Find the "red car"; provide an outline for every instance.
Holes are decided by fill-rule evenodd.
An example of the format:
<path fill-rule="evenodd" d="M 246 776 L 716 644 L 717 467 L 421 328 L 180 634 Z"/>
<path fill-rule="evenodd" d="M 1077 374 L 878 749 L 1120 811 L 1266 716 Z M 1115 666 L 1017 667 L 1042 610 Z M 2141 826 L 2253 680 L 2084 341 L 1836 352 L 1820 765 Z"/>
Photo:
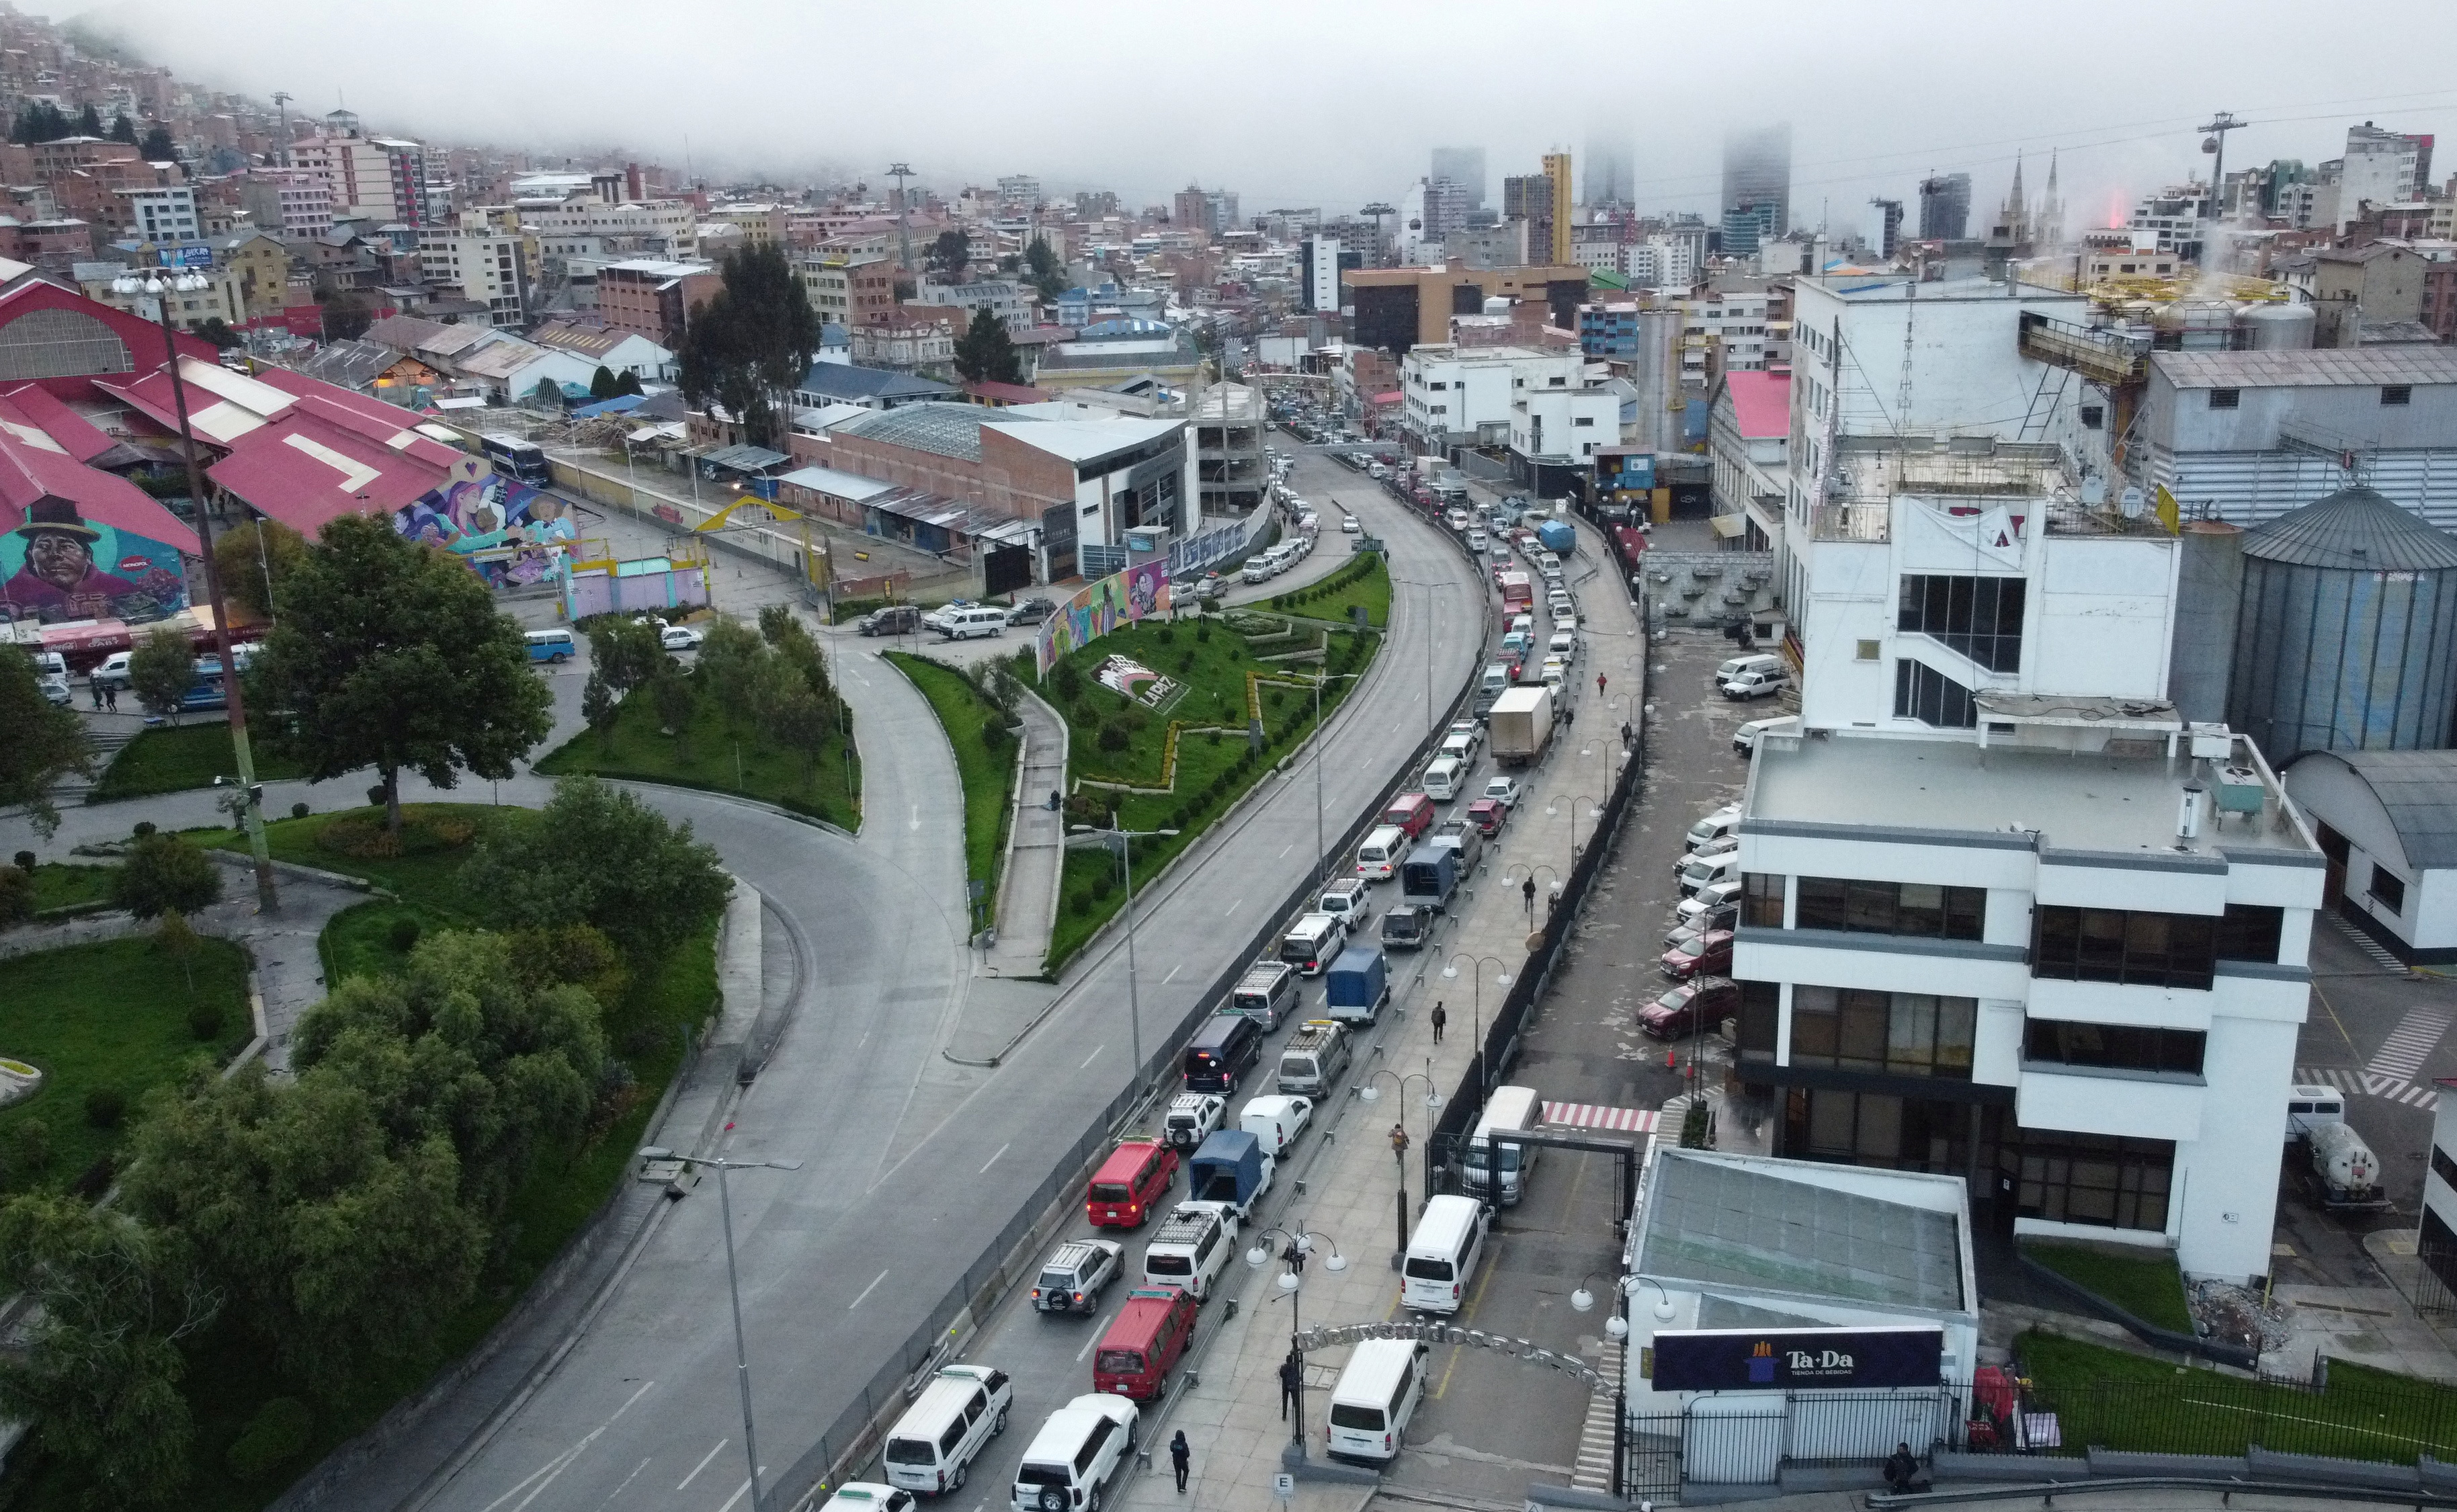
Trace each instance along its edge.
<path fill-rule="evenodd" d="M 1498 800 L 1490 798 L 1478 798 L 1470 804 L 1467 817 L 1486 839 L 1497 836 L 1507 820 L 1510 812 L 1509 807 Z"/>
<path fill-rule="evenodd" d="M 1737 984 L 1724 978 L 1706 978 L 1683 984 L 1666 992 L 1654 1003 L 1638 1011 L 1640 1028 L 1652 1039 L 1666 1040 L 1686 1037 L 1697 1028 L 1702 1014 L 1706 1025 L 1712 1026 L 1738 1010 L 1740 996 Z"/>
<path fill-rule="evenodd" d="M 1728 973 L 1732 963 L 1734 933 L 1729 930 L 1715 930 L 1696 941 L 1664 952 L 1661 959 L 1661 966 L 1664 974 L 1676 980 L 1685 981 L 1703 973 Z"/>

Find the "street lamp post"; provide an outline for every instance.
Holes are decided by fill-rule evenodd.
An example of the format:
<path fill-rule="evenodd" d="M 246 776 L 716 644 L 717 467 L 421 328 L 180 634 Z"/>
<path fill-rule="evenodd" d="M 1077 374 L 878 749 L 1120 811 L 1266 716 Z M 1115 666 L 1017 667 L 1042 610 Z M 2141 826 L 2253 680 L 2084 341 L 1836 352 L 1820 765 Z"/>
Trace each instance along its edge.
<path fill-rule="evenodd" d="M 1290 1361 L 1302 1361 L 1298 1339 L 1301 1330 L 1297 1299 L 1305 1263 L 1318 1239 L 1328 1242 L 1332 1252 L 1325 1264 L 1333 1273 L 1343 1272 L 1348 1264 L 1332 1236 L 1297 1224 L 1292 1229 L 1270 1228 L 1255 1233 L 1255 1244 L 1245 1253 L 1246 1263 L 1258 1271 L 1273 1257 L 1270 1240 L 1276 1235 L 1284 1244 L 1278 1255 L 1286 1267 L 1275 1284 L 1290 1299 L 1291 1307 Z M 1303 1383 L 1300 1372 L 1294 1388 L 1296 1398 L 1291 1405 L 1291 1459 L 1301 1460 L 1308 1456 L 1303 1405 Z"/>
<path fill-rule="evenodd" d="M 1569 865 L 1575 869 L 1579 848 L 1576 839 L 1576 823 L 1578 817 L 1578 804 L 1583 800 L 1590 805 L 1588 818 L 1599 822 L 1605 815 L 1600 802 L 1589 796 L 1581 794 L 1567 796 L 1570 806 L 1570 826 Z M 1548 818 L 1560 816 L 1562 798 L 1559 797 L 1547 804 L 1545 812 Z"/>
<path fill-rule="evenodd" d="M 1390 1138 L 1398 1169 L 1397 1213 L 1397 1245 L 1393 1257 L 1393 1269 L 1398 1269 L 1404 1260 L 1408 1245 L 1409 1207 L 1407 1189 L 1406 1159 L 1409 1144 L 1404 1129 L 1404 1107 L 1402 1103 Z M 1443 1101 L 1430 1073 L 1400 1073 L 1385 1067 L 1374 1070 L 1356 1089 L 1358 1096 L 1368 1104 L 1376 1102 L 1380 1093 L 1374 1082 L 1384 1076 L 1395 1078 L 1403 1094 L 1410 1080 L 1422 1080 L 1426 1085 L 1425 1107 L 1431 1111 L 1439 1109 Z"/>
<path fill-rule="evenodd" d="M 1107 830 L 1083 825 L 1070 826 L 1073 833 L 1098 835 L 1104 847 L 1114 844 L 1119 856 L 1124 891 L 1128 961 L 1130 1032 L 1134 1060 L 1134 1083 L 1140 1087 L 1144 1073 L 1144 1059 L 1141 1047 L 1139 1001 L 1136 964 L 1133 893 L 1130 858 L 1131 840 L 1138 838 L 1173 837 L 1181 833 L 1174 828 L 1150 831 L 1126 831 L 1117 827 L 1114 823 Z"/>
<path fill-rule="evenodd" d="M 1614 1285 L 1614 1311 L 1605 1323 L 1605 1333 L 1616 1342 L 1625 1341 L 1631 1329 L 1622 1309 L 1635 1286 L 1653 1285 L 1660 1296 L 1651 1313 L 1659 1325 L 1672 1321 L 1677 1313 L 1662 1283 L 1641 1276 L 1623 1276 Z M 1621 1496 L 1626 1474 L 1627 1445 L 1627 1419 L 1625 1403 L 1626 1364 L 1614 1377 L 1615 1421 L 1611 1489 L 1613 1495 Z M 1582 1314 L 1593 1310 L 1597 1299 L 1587 1285 L 1599 1273 L 1589 1272 L 1569 1297 L 1573 1310 Z"/>
<path fill-rule="evenodd" d="M 162 334 L 180 442 L 196 515 L 208 599 L 215 621 L 216 647 L 223 673 L 227 719 L 232 734 L 242 824 L 248 836 L 256 878 L 259 914 L 278 913 L 279 894 L 271 863 L 248 733 L 242 684 L 234 659 L 226 605 L 216 561 L 209 507 L 199 466 L 170 313 L 170 297 L 207 289 L 211 280 L 189 271 L 163 271 L 127 274 L 113 280 L 114 293 L 153 299 Z"/>
<path fill-rule="evenodd" d="M 1536 873 L 1546 873 L 1551 879 L 1547 891 L 1548 921 L 1551 910 L 1561 897 L 1562 885 L 1559 872 L 1545 863 L 1526 866 L 1523 871 L 1517 867 L 1505 868 L 1504 884 L 1508 884 L 1514 873 L 1518 873 L 1518 882 L 1527 907 L 1530 929 L 1534 928 L 1534 906 L 1537 888 Z"/>
<path fill-rule="evenodd" d="M 1484 1037 L 1481 1032 L 1480 999 L 1482 976 L 1478 974 L 1473 978 L 1472 1015 L 1473 1054 L 1476 1072 L 1475 1111 L 1479 1115 L 1484 1102 L 1486 1075 Z M 1477 956 L 1463 952 L 1453 956 L 1444 965 L 1441 974 L 1445 980 L 1456 980 L 1459 973 L 1459 962 L 1468 961 L 1472 966 L 1490 962 L 1496 968 L 1497 984 L 1505 987 L 1513 981 L 1506 963 L 1495 956 Z"/>
<path fill-rule="evenodd" d="M 674 1160 L 688 1166 L 713 1168 L 718 1173 L 737 1365 L 737 1381 L 746 1438 L 751 1512 L 760 1512 L 762 1497 L 759 1481 L 760 1466 L 755 1445 L 755 1435 L 730 1205 L 727 1172 L 733 1170 L 774 1169 L 796 1171 L 803 1163 L 799 1160 L 738 1161 L 684 1155 L 660 1146 L 644 1147 L 637 1152 L 642 1160 Z"/>

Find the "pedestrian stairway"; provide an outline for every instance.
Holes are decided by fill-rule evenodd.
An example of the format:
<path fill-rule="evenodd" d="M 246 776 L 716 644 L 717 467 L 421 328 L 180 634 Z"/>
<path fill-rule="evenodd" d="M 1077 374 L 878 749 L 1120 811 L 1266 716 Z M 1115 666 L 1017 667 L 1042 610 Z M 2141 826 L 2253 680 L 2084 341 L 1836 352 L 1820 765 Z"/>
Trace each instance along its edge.
<path fill-rule="evenodd" d="M 1614 1458 L 1615 1429 L 1614 1419 L 1616 1394 L 1607 1388 L 1593 1391 L 1582 1426 L 1572 1481 L 1575 1488 L 1607 1494 L 1617 1494 L 1611 1483 Z M 1623 1344 L 1607 1338 L 1600 1345 L 1597 1367 L 1609 1382 L 1621 1379 Z"/>
<path fill-rule="evenodd" d="M 64 774 L 53 782 L 50 795 L 55 804 L 81 803 L 96 784 L 117 752 L 128 744 L 135 732 L 124 729 L 101 730 L 89 726 L 87 732 L 88 743 L 93 758 L 91 778 L 72 773 Z"/>

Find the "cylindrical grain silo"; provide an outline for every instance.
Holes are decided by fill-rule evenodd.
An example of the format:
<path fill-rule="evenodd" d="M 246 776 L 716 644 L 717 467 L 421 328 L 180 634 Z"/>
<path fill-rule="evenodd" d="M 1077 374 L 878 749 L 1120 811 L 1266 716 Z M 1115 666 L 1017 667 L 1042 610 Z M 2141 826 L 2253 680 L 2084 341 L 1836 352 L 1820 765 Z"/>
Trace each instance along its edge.
<path fill-rule="evenodd" d="M 2286 303 L 2270 303 L 2255 306 L 2244 315 L 2243 322 L 2250 332 L 2251 347 L 2256 350 L 2309 349 L 2313 344 L 2317 317 L 2315 309 L 2307 304 Z"/>
<path fill-rule="evenodd" d="M 2457 541 L 2374 489 L 2346 488 L 2245 532 L 2242 547 L 2243 588 L 2227 707 L 2231 726 L 2253 736 L 2276 769 L 2309 751 L 2429 749 L 2447 746 L 2457 699 Z"/>
<path fill-rule="evenodd" d="M 2169 696 L 2187 721 L 2224 722 L 2237 642 L 2239 609 L 2242 598 L 2244 532 L 2240 527 L 2216 520 L 2190 520 L 2181 523 L 2177 606 L 2171 653 Z"/>

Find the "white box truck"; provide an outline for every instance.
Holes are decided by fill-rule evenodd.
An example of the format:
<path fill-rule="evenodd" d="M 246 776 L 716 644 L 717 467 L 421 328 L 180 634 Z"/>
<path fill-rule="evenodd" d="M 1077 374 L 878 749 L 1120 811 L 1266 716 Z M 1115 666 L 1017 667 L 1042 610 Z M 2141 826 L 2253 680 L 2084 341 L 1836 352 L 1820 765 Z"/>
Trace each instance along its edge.
<path fill-rule="evenodd" d="M 1555 715 L 1551 690 L 1541 685 L 1519 685 L 1504 691 L 1493 706 L 1488 722 L 1490 749 L 1498 765 L 1505 768 L 1528 766 L 1540 756 L 1550 736 Z"/>

